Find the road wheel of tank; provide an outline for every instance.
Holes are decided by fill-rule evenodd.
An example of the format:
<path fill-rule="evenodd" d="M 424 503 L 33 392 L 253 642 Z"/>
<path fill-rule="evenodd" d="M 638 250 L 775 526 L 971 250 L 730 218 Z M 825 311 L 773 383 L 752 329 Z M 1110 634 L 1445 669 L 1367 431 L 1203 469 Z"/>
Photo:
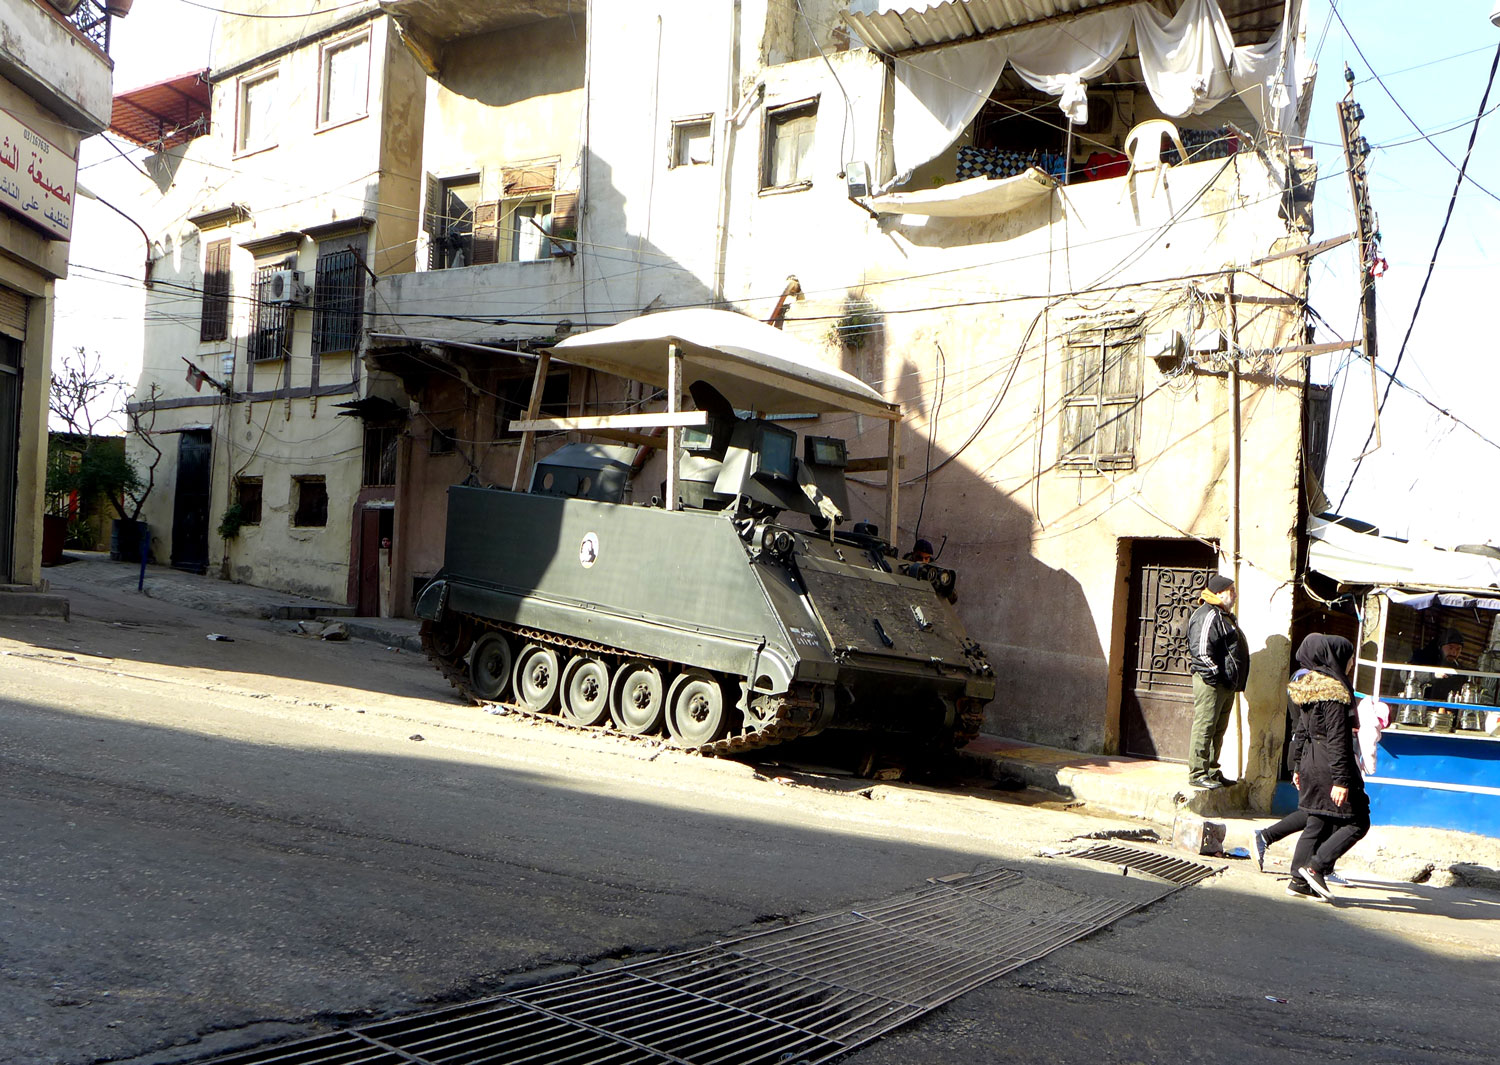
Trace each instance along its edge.
<path fill-rule="evenodd" d="M 550 712 L 557 704 L 561 683 L 561 672 L 557 653 L 550 648 L 534 643 L 527 643 L 516 657 L 512 680 L 515 699 L 530 710 L 541 713 Z"/>
<path fill-rule="evenodd" d="M 504 633 L 490 631 L 483 633 L 475 643 L 469 665 L 469 677 L 475 696 L 483 701 L 498 701 L 504 697 L 510 685 L 512 669 L 512 654 L 509 642 Z"/>
<path fill-rule="evenodd" d="M 618 670 L 611 685 L 609 707 L 610 715 L 616 727 L 627 734 L 642 735 L 659 731 L 663 719 L 665 703 L 662 675 L 658 668 L 642 661 L 629 661 Z"/>
<path fill-rule="evenodd" d="M 700 670 L 692 669 L 683 672 L 673 683 L 669 691 L 667 722 L 670 733 L 680 746 L 697 747 L 721 738 L 728 729 L 729 716 L 720 682 L 710 674 Z"/>
<path fill-rule="evenodd" d="M 561 687 L 561 715 L 576 724 L 583 726 L 594 726 L 603 722 L 609 714 L 609 698 L 610 678 L 607 666 L 598 658 L 581 655 L 572 659 L 564 668 Z"/>
<path fill-rule="evenodd" d="M 455 661 L 462 659 L 473 641 L 472 625 L 467 617 L 450 612 L 440 621 L 423 620 L 420 630 L 425 652 L 442 660 Z"/>

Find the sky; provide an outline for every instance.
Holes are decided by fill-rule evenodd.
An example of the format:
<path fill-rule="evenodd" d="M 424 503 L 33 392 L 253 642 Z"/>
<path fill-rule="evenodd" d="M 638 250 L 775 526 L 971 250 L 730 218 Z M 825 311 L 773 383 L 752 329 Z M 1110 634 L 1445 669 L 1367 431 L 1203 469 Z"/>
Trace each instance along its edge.
<path fill-rule="evenodd" d="M 1378 366 L 1399 378 L 1381 415 L 1381 447 L 1361 459 L 1374 415 L 1368 358 L 1362 350 L 1314 359 L 1313 379 L 1334 384 L 1334 421 L 1325 490 L 1335 508 L 1378 525 L 1383 533 L 1444 544 L 1500 542 L 1500 495 L 1485 475 L 1500 465 L 1500 361 L 1483 322 L 1498 277 L 1487 250 L 1500 243 L 1500 114 L 1481 119 L 1465 182 L 1454 197 L 1455 182 L 1500 43 L 1500 31 L 1489 23 L 1491 0 L 1440 0 L 1419 5 L 1402 0 L 1308 0 L 1308 45 L 1319 65 L 1308 136 L 1319 166 L 1314 240 L 1353 232 L 1353 215 L 1340 144 L 1336 105 L 1348 89 L 1343 74 L 1346 62 L 1354 75 L 1353 94 L 1365 113 L 1361 132 L 1374 148 L 1366 163 L 1388 271 L 1377 282 Z M 54 351 L 64 353 L 81 344 L 104 353 L 120 376 L 133 381 L 140 372 L 139 352 L 109 353 L 108 333 L 140 319 L 144 292 L 118 274 L 140 275 L 145 249 L 140 231 L 96 203 L 80 200 L 72 280 L 61 285 Z M 143 0 L 111 32 L 117 92 L 207 66 L 215 17 L 206 2 Z M 1324 321 L 1318 341 L 1359 337 L 1356 254 L 1352 243 L 1314 259 L 1310 274 L 1311 302 Z M 102 138 L 92 138 L 82 147 L 79 183 L 105 194 L 110 167 L 125 165 Z M 1433 252 L 1452 198 L 1452 215 L 1440 250 Z M 1485 111 L 1500 109 L 1499 84 L 1490 93 Z M 1435 262 L 1425 296 L 1417 303 L 1430 264 Z M 1376 373 L 1382 393 L 1390 377 Z"/>

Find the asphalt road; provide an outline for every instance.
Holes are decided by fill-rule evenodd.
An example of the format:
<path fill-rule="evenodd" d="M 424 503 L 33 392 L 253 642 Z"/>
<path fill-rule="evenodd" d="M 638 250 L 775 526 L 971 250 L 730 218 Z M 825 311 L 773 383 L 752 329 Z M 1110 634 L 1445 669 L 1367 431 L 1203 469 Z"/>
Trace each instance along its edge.
<path fill-rule="evenodd" d="M 486 994 L 519 975 L 700 945 L 751 926 L 897 893 L 934 876 L 999 863 L 1076 893 L 1103 889 L 1100 871 L 1038 854 L 1081 832 L 1130 826 L 1056 808 L 1007 802 L 1001 793 L 861 782 L 682 756 L 646 742 L 573 734 L 460 706 L 425 662 L 366 643 L 328 644 L 289 635 L 289 624 L 238 622 L 111 591 L 74 590 L 74 620 L 0 619 L 0 1061 L 33 1063 L 166 1062 Z M 977 991 L 852 1056 L 853 1062 L 1357 1060 L 1363 1062 L 1492 1062 L 1500 1045 L 1500 1013 L 1492 1005 L 1500 948 L 1500 897 L 1469 890 L 1387 885 L 1358 890 L 1339 908 L 1284 898 L 1279 882 L 1237 862 L 1222 875 Z"/>

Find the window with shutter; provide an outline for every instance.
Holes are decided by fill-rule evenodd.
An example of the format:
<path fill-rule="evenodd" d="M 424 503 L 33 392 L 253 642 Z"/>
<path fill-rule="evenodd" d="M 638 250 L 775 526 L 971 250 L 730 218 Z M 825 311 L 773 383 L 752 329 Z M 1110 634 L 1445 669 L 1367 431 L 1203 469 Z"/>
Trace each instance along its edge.
<path fill-rule="evenodd" d="M 1133 318 L 1078 326 L 1068 334 L 1066 344 L 1064 393 L 1062 402 L 1061 451 L 1059 466 L 1066 469 L 1120 470 L 1133 468 L 1140 394 L 1143 319 Z"/>
<path fill-rule="evenodd" d="M 552 255 L 571 255 L 576 250 L 574 246 L 578 236 L 578 193 L 574 192 L 556 194 L 553 205 L 552 220 Z"/>
<path fill-rule="evenodd" d="M 227 239 L 209 243 L 206 248 L 202 288 L 202 300 L 200 326 L 200 341 L 222 341 L 228 338 L 230 278 L 230 256 L 231 242 Z"/>
<path fill-rule="evenodd" d="M 493 263 L 497 262 L 499 257 L 499 224 L 501 205 L 499 201 L 478 204 L 474 210 L 471 263 L 475 265 Z"/>

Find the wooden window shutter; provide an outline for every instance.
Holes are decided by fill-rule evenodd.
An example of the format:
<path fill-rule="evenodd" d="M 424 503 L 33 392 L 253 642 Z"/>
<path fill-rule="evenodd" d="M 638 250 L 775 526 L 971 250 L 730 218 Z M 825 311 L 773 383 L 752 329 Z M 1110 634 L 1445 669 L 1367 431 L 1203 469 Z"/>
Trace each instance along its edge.
<path fill-rule="evenodd" d="M 497 200 L 492 202 L 476 204 L 474 212 L 471 265 L 483 264 L 499 262 L 499 224 L 501 205 Z"/>
<path fill-rule="evenodd" d="M 423 226 L 428 242 L 428 269 L 440 269 L 443 265 L 443 237 L 445 230 L 442 218 L 444 194 L 440 180 L 428 173 L 425 177 L 425 209 Z"/>
<path fill-rule="evenodd" d="M 23 294 L 0 286 L 0 333 L 24 341 L 26 332 L 27 299 Z"/>
<path fill-rule="evenodd" d="M 513 196 L 553 190 L 555 184 L 556 166 L 548 164 L 522 167 L 506 168 L 502 171 L 502 183 L 504 195 Z"/>
<path fill-rule="evenodd" d="M 210 243 L 206 248 L 202 290 L 202 300 L 200 324 L 200 341 L 222 341 L 228 338 L 228 319 L 230 284 L 230 241 L 226 239 Z"/>
<path fill-rule="evenodd" d="M 578 193 L 574 192 L 557 193 L 554 200 L 551 224 L 552 248 L 552 255 L 569 255 L 574 252 L 573 243 L 577 240 L 578 230 Z"/>

